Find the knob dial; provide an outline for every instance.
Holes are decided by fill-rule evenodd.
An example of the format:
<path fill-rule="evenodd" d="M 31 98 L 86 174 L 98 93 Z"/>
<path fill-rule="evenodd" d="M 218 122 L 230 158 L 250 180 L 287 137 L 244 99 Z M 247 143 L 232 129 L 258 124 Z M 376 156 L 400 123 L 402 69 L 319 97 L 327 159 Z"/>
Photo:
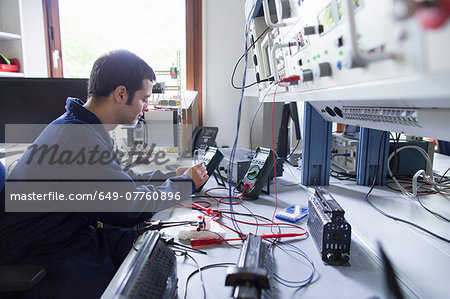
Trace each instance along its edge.
<path fill-rule="evenodd" d="M 304 82 L 313 81 L 313 73 L 311 69 L 303 69 L 300 74 L 300 78 L 301 82 Z"/>
<path fill-rule="evenodd" d="M 332 71 L 330 63 L 326 62 L 322 62 L 324 63 L 319 63 L 319 64 L 315 66 L 313 73 L 315 78 L 331 76 L 332 72 Z"/>
<path fill-rule="evenodd" d="M 261 169 L 257 166 L 255 165 L 251 167 L 248 171 L 247 177 L 251 180 L 256 178 L 257 177 L 260 170 Z"/>

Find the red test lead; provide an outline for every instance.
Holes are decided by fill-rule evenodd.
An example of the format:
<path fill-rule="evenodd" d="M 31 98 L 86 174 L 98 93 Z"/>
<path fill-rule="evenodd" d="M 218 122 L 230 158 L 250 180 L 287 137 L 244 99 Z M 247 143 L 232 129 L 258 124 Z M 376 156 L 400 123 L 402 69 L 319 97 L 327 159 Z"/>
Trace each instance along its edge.
<path fill-rule="evenodd" d="M 199 205 L 195 203 L 192 203 L 193 206 L 202 210 L 206 212 L 208 215 L 212 213 L 212 209 L 203 207 L 204 206 Z"/>
<path fill-rule="evenodd" d="M 219 245 L 223 243 L 224 241 L 228 242 L 229 241 L 241 241 L 243 240 L 239 238 L 231 239 L 221 239 L 219 238 L 215 239 L 209 238 L 207 239 L 191 239 L 191 246 L 195 248 L 207 246 Z"/>
<path fill-rule="evenodd" d="M 223 243 L 225 240 L 225 242 L 234 241 L 242 241 L 242 239 L 238 238 L 232 239 L 210 238 L 206 239 L 191 239 L 191 246 L 195 248 L 207 246 L 219 245 Z M 279 234 L 262 234 L 262 238 L 264 239 L 273 238 L 283 238 L 296 237 L 304 235 L 305 234 L 297 233 L 283 233 Z"/>

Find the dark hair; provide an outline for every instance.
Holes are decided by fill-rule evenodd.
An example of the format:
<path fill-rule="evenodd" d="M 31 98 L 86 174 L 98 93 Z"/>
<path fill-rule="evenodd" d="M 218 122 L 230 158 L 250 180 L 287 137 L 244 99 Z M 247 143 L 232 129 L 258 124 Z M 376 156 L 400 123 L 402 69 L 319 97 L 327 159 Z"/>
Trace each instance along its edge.
<path fill-rule="evenodd" d="M 132 52 L 125 50 L 114 50 L 99 57 L 94 63 L 88 84 L 88 97 L 95 96 L 108 96 L 117 86 L 122 85 L 126 87 L 129 99 L 126 104 L 130 104 L 136 91 L 142 88 L 142 80 L 147 79 L 153 82 L 156 78 L 155 74 L 151 67 L 143 60 Z"/>

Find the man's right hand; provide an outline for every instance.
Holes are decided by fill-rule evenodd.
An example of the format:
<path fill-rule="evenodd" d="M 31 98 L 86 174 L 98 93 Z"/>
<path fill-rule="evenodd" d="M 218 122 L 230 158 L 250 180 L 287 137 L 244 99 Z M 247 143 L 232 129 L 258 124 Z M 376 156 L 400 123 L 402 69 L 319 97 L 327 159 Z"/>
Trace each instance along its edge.
<path fill-rule="evenodd" d="M 200 188 L 209 178 L 207 171 L 206 166 L 200 163 L 199 163 L 187 169 L 184 174 L 188 175 L 193 181 L 196 189 Z"/>

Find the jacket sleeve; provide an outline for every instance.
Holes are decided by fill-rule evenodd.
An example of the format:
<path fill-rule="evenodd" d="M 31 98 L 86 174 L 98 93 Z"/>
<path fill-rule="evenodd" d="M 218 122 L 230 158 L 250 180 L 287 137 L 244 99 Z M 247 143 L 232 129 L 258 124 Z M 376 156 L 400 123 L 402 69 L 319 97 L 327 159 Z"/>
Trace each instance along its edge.
<path fill-rule="evenodd" d="M 111 208 L 115 213 L 99 212 L 88 215 L 91 219 L 118 226 L 134 226 L 143 221 L 151 218 L 153 214 L 157 212 L 173 206 L 186 199 L 196 190 L 190 177 L 186 175 L 175 176 L 175 172 L 164 173 L 158 170 L 148 172 L 140 174 L 131 170 L 124 171 L 122 167 L 115 160 L 109 164 L 104 166 L 98 171 L 102 174 L 98 176 L 107 179 L 98 186 L 94 187 L 99 190 L 105 190 L 120 197 Z"/>
<path fill-rule="evenodd" d="M 69 179 L 68 183 L 59 183 L 58 191 L 68 193 L 80 193 L 93 195 L 96 200 L 86 201 L 75 201 L 66 203 L 70 210 L 85 213 L 91 219 L 119 226 L 132 226 L 150 218 L 154 213 L 173 206 L 190 197 L 193 192 L 193 183 L 190 177 L 186 175 L 174 176 L 176 172 L 164 173 L 158 170 L 140 174 L 130 170 L 125 171 L 116 159 L 110 149 L 110 145 L 99 134 L 95 134 L 87 125 L 76 130 L 72 129 L 68 135 L 69 140 L 61 143 L 78 153 L 82 150 L 87 159 L 83 159 L 81 154 L 74 164 L 59 166 L 57 164 L 47 165 L 52 169 L 46 172 L 58 179 Z"/>
<path fill-rule="evenodd" d="M 172 177 L 176 177 L 176 171 L 172 171 L 165 173 L 159 170 L 155 170 L 143 173 L 136 172 L 131 169 L 124 170 L 124 172 L 133 180 L 138 184 L 136 185 L 141 185 L 151 181 L 155 183 L 159 181 L 162 182 Z"/>

